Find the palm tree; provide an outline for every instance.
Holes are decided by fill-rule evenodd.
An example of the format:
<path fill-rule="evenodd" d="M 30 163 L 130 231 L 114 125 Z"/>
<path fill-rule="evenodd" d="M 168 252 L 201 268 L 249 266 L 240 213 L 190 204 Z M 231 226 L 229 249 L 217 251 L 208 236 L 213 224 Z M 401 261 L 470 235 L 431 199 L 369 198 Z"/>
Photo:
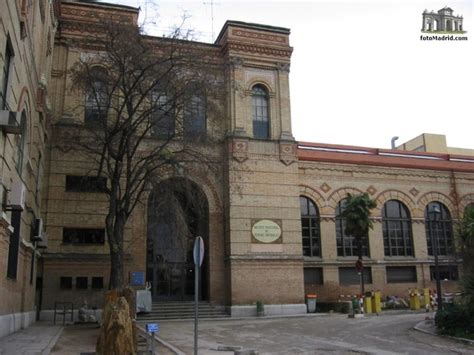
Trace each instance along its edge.
<path fill-rule="evenodd" d="M 463 288 L 464 294 L 467 299 L 468 304 L 474 307 L 474 207 L 470 206 L 465 209 L 463 218 L 458 226 L 458 236 L 460 240 L 461 252 L 463 260 L 463 275 L 461 283 Z"/>
<path fill-rule="evenodd" d="M 358 252 L 358 260 L 356 265 L 360 270 L 363 266 L 362 261 L 362 239 L 368 235 L 369 229 L 373 229 L 373 223 L 370 217 L 370 211 L 376 207 L 376 202 L 366 193 L 355 195 L 348 193 L 344 208 L 341 215 L 346 221 L 344 233 L 347 235 L 352 235 L 356 241 Z M 361 294 L 364 295 L 364 278 L 361 270 Z"/>

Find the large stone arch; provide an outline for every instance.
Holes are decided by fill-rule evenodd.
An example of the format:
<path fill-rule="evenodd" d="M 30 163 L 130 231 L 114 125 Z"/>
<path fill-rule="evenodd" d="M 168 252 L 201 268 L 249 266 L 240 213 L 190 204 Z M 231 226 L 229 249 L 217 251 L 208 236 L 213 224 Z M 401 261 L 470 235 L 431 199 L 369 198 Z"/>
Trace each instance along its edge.
<path fill-rule="evenodd" d="M 196 176 L 191 176 L 185 177 L 196 184 L 201 188 L 207 199 L 209 207 L 209 213 L 222 212 L 223 207 L 222 204 L 222 200 L 218 192 L 218 182 L 206 176 L 200 175 L 199 176 L 195 175 Z"/>
<path fill-rule="evenodd" d="M 173 177 L 163 180 L 156 184 L 148 197 L 147 220 L 147 239 L 146 267 L 147 273 L 146 280 L 152 283 L 152 294 L 155 300 L 191 300 L 194 294 L 192 249 L 195 237 L 199 236 L 203 237 L 206 250 L 209 250 L 209 203 L 205 193 L 199 185 L 190 179 L 179 177 Z M 202 274 L 200 286 L 201 290 L 200 294 L 206 300 L 209 296 L 209 256 L 205 253 L 205 260 L 202 266 Z"/>
<path fill-rule="evenodd" d="M 474 193 L 469 193 L 460 197 L 459 206 L 459 207 L 461 214 L 463 214 L 466 207 L 471 204 L 474 204 Z"/>
<path fill-rule="evenodd" d="M 383 207 L 386 202 L 390 200 L 397 200 L 405 204 L 409 211 L 412 217 L 416 212 L 416 204 L 414 200 L 408 195 L 402 191 L 393 189 L 387 190 L 381 192 L 377 195 L 375 199 L 377 206 L 372 215 L 381 217 Z"/>
<path fill-rule="evenodd" d="M 416 217 L 420 218 L 424 218 L 424 212 L 427 205 L 431 202 L 438 201 L 444 204 L 448 209 L 451 215 L 451 218 L 455 218 L 456 215 L 455 212 L 456 211 L 455 204 L 452 199 L 448 196 L 442 193 L 434 191 L 430 191 L 420 196 L 417 202 L 417 215 Z"/>
<path fill-rule="evenodd" d="M 317 191 L 309 186 L 305 185 L 300 185 L 300 196 L 304 196 L 312 200 L 316 205 L 319 210 L 320 214 L 322 214 L 326 206 L 326 202 L 321 194 Z"/>
<path fill-rule="evenodd" d="M 356 188 L 348 187 L 344 187 L 334 191 L 328 198 L 327 201 L 327 205 L 331 210 L 332 214 L 334 214 L 338 204 L 342 199 L 346 198 L 348 193 L 353 194 L 358 194 L 363 193 L 363 191 Z"/>

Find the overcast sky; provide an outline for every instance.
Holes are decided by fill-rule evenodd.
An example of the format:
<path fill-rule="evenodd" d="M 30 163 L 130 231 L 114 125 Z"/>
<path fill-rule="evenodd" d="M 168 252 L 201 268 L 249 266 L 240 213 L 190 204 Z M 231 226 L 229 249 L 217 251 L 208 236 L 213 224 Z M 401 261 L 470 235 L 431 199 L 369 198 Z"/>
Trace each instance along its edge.
<path fill-rule="evenodd" d="M 453 1 L 388 0 L 368 1 L 317 1 L 278 1 L 274 0 L 248 1 L 214 0 L 214 40 L 226 20 L 236 20 L 285 27 L 291 29 L 290 44 L 294 47 L 290 76 L 291 104 L 293 134 L 297 140 L 305 141 L 389 148 L 391 136 L 399 136 L 399 144 L 423 133 L 446 134 L 449 147 L 474 148 L 474 45 L 473 0 Z M 171 27 L 180 23 L 182 15 L 187 14 L 186 27 L 194 30 L 196 39 L 205 42 L 212 42 L 211 0 L 178 0 L 174 1 L 146 0 L 102 0 L 109 2 L 142 7 L 141 21 L 146 17 L 149 32 L 158 35 L 169 32 Z M 439 11 L 446 4 L 463 17 L 467 41 L 420 41 L 423 9 Z"/>

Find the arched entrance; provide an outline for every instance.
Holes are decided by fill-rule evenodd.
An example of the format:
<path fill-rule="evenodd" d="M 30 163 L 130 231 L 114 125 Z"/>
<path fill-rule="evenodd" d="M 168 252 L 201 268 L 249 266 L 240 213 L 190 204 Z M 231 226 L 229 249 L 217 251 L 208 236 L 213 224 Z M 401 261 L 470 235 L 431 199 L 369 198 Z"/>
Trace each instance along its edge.
<path fill-rule="evenodd" d="M 148 204 L 147 250 L 147 271 L 146 280 L 152 284 L 152 296 L 154 301 L 164 301 L 191 300 L 194 296 L 194 269 L 192 249 L 195 236 L 202 236 L 208 250 L 208 203 L 206 197 L 202 191 L 195 183 L 183 178 L 171 178 L 157 185 L 149 197 Z M 208 252 L 203 262 L 200 283 L 200 299 L 208 299 L 207 287 Z"/>

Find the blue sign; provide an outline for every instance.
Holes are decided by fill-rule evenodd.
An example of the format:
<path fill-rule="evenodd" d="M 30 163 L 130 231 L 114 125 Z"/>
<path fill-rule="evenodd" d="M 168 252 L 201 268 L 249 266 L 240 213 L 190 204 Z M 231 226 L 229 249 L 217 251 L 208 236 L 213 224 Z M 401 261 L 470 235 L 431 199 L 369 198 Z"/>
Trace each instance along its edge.
<path fill-rule="evenodd" d="M 146 326 L 148 334 L 149 333 L 155 333 L 159 331 L 159 325 L 156 323 L 148 323 Z"/>
<path fill-rule="evenodd" d="M 145 273 L 140 271 L 141 272 L 131 272 L 131 278 L 130 282 L 131 286 L 143 286 L 145 283 Z"/>

